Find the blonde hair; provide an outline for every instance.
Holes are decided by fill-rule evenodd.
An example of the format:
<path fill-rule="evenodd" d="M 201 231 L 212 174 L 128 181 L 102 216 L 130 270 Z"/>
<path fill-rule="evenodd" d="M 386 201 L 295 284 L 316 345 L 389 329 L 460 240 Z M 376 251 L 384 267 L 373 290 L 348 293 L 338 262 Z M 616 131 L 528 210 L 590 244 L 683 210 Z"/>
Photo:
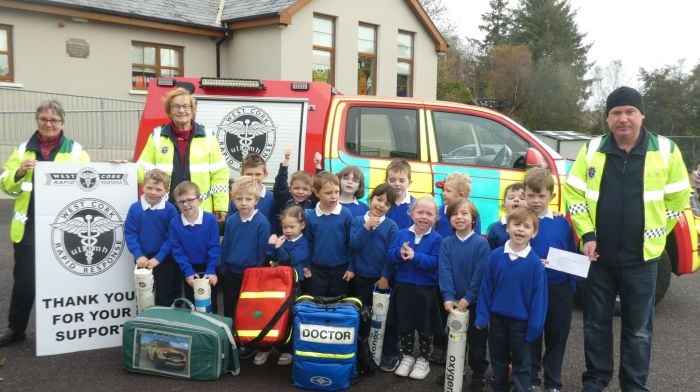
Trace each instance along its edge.
<path fill-rule="evenodd" d="M 180 87 L 170 92 L 163 98 L 164 108 L 167 115 L 171 118 L 172 110 L 171 105 L 173 100 L 177 97 L 182 96 L 188 96 L 190 103 L 192 116 L 195 117 L 196 113 L 197 106 L 196 101 L 192 95 L 185 89 Z"/>
<path fill-rule="evenodd" d="M 304 210 L 300 206 L 296 205 L 291 205 L 284 209 L 279 215 L 279 219 L 280 223 L 286 218 L 290 218 L 297 219 L 301 223 L 305 223 L 305 217 Z"/>
<path fill-rule="evenodd" d="M 173 192 L 174 197 L 176 198 L 185 194 L 190 193 L 194 193 L 195 196 L 199 198 L 200 196 L 200 190 L 197 184 L 190 181 L 183 181 L 176 186 Z"/>
<path fill-rule="evenodd" d="M 436 220 L 439 215 L 439 208 L 436 201 L 435 200 L 432 196 L 424 196 L 415 200 L 415 201 L 409 208 L 409 214 L 412 214 L 417 204 L 422 201 L 427 201 L 434 205 L 435 213 Z"/>
<path fill-rule="evenodd" d="M 143 184 L 144 184 L 149 180 L 155 183 L 162 183 L 167 190 L 170 186 L 170 178 L 168 174 L 160 169 L 155 168 L 148 171 L 144 176 Z"/>
<path fill-rule="evenodd" d="M 233 184 L 231 192 L 231 198 L 234 198 L 236 195 L 241 194 L 254 195 L 257 201 L 260 196 L 261 185 L 253 177 L 244 175 L 239 177 Z"/>
<path fill-rule="evenodd" d="M 291 186 L 294 182 L 298 181 L 310 187 L 313 187 L 313 181 L 311 176 L 307 172 L 303 171 L 300 170 L 295 172 L 291 175 L 289 185 Z"/>
<path fill-rule="evenodd" d="M 411 168 L 409 163 L 406 159 L 400 158 L 394 158 L 389 164 L 386 169 L 386 175 L 385 179 L 387 179 L 390 172 L 394 172 L 405 173 L 410 181 L 411 177 Z"/>
<path fill-rule="evenodd" d="M 464 195 L 464 197 L 469 197 L 472 189 L 472 183 L 471 178 L 468 174 L 464 173 L 453 172 L 453 173 L 448 174 L 444 181 L 445 185 L 449 183 L 454 184 L 457 192 L 462 192 Z"/>
<path fill-rule="evenodd" d="M 340 182 L 337 176 L 329 172 L 324 171 L 317 174 L 314 180 L 313 185 L 314 191 L 319 192 L 323 185 L 329 183 L 334 185 L 339 186 Z"/>
<path fill-rule="evenodd" d="M 535 231 L 539 230 L 538 229 L 539 219 L 536 213 L 530 208 L 520 206 L 522 207 L 515 208 L 512 212 L 507 215 L 507 225 L 524 223 L 528 221 L 532 224 Z"/>

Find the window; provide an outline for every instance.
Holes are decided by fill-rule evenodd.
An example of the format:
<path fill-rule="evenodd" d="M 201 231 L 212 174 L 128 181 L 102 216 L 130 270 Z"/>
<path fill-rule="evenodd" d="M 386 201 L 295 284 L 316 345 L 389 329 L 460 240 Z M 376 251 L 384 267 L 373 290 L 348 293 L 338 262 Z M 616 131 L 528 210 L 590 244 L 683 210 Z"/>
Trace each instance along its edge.
<path fill-rule="evenodd" d="M 131 52 L 132 62 L 132 89 L 146 89 L 151 78 L 158 77 L 174 77 L 184 75 L 183 62 L 183 47 L 141 42 L 132 42 L 132 48 Z"/>
<path fill-rule="evenodd" d="M 313 53 L 312 76 L 312 81 L 317 82 L 324 82 L 334 85 L 334 58 L 335 18 L 328 16 L 315 14 L 313 21 Z"/>
<path fill-rule="evenodd" d="M 13 61 L 12 38 L 12 26 L 0 24 L 0 81 L 11 82 L 14 80 L 13 73 Z"/>
<path fill-rule="evenodd" d="M 514 132 L 500 123 L 481 117 L 445 112 L 433 112 L 433 119 L 440 162 L 457 164 L 505 168 L 524 167 L 524 157 L 530 144 Z"/>
<path fill-rule="evenodd" d="M 413 33 L 398 31 L 398 43 L 397 74 L 397 88 L 396 95 L 400 97 L 408 97 L 412 96 L 413 58 Z"/>
<path fill-rule="evenodd" d="M 358 70 L 357 89 L 359 95 L 376 95 L 376 87 L 377 83 L 376 76 L 376 45 L 377 27 L 373 25 L 360 24 L 358 32 Z"/>
<path fill-rule="evenodd" d="M 366 157 L 418 159 L 418 132 L 417 111 L 413 109 L 383 108 L 377 107 L 353 107 L 348 110 L 345 133 L 346 150 L 350 153 Z"/>

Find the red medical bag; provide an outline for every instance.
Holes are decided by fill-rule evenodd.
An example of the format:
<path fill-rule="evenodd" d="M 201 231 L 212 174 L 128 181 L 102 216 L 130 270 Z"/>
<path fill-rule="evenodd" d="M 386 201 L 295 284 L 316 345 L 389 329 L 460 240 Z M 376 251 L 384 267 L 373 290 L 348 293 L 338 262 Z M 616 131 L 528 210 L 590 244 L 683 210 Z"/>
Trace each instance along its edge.
<path fill-rule="evenodd" d="M 257 267 L 245 269 L 235 316 L 234 326 L 239 344 L 243 346 L 258 347 L 266 347 L 282 344 L 288 341 L 291 336 L 292 306 L 296 298 L 297 290 L 297 280 L 294 269 L 288 266 L 277 266 L 273 267 Z"/>

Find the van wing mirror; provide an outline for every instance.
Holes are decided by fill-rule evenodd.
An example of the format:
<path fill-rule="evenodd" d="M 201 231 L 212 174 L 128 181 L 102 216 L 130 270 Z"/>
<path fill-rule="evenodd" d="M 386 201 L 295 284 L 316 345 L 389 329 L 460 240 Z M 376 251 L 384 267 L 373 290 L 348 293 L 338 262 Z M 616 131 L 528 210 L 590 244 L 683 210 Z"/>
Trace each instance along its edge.
<path fill-rule="evenodd" d="M 549 168 L 549 164 L 543 154 L 538 150 L 532 147 L 529 147 L 524 158 L 525 169 L 526 168 L 538 167 Z"/>

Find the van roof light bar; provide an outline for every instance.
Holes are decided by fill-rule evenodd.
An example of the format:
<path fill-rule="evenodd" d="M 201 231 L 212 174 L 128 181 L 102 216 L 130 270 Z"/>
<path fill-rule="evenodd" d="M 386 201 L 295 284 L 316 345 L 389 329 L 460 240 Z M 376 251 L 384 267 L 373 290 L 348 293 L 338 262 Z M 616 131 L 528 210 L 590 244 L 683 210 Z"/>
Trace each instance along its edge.
<path fill-rule="evenodd" d="M 202 77 L 199 84 L 201 88 L 233 88 L 242 89 L 265 90 L 266 88 L 264 84 L 260 80 L 252 79 L 243 79 L 221 78 Z"/>

